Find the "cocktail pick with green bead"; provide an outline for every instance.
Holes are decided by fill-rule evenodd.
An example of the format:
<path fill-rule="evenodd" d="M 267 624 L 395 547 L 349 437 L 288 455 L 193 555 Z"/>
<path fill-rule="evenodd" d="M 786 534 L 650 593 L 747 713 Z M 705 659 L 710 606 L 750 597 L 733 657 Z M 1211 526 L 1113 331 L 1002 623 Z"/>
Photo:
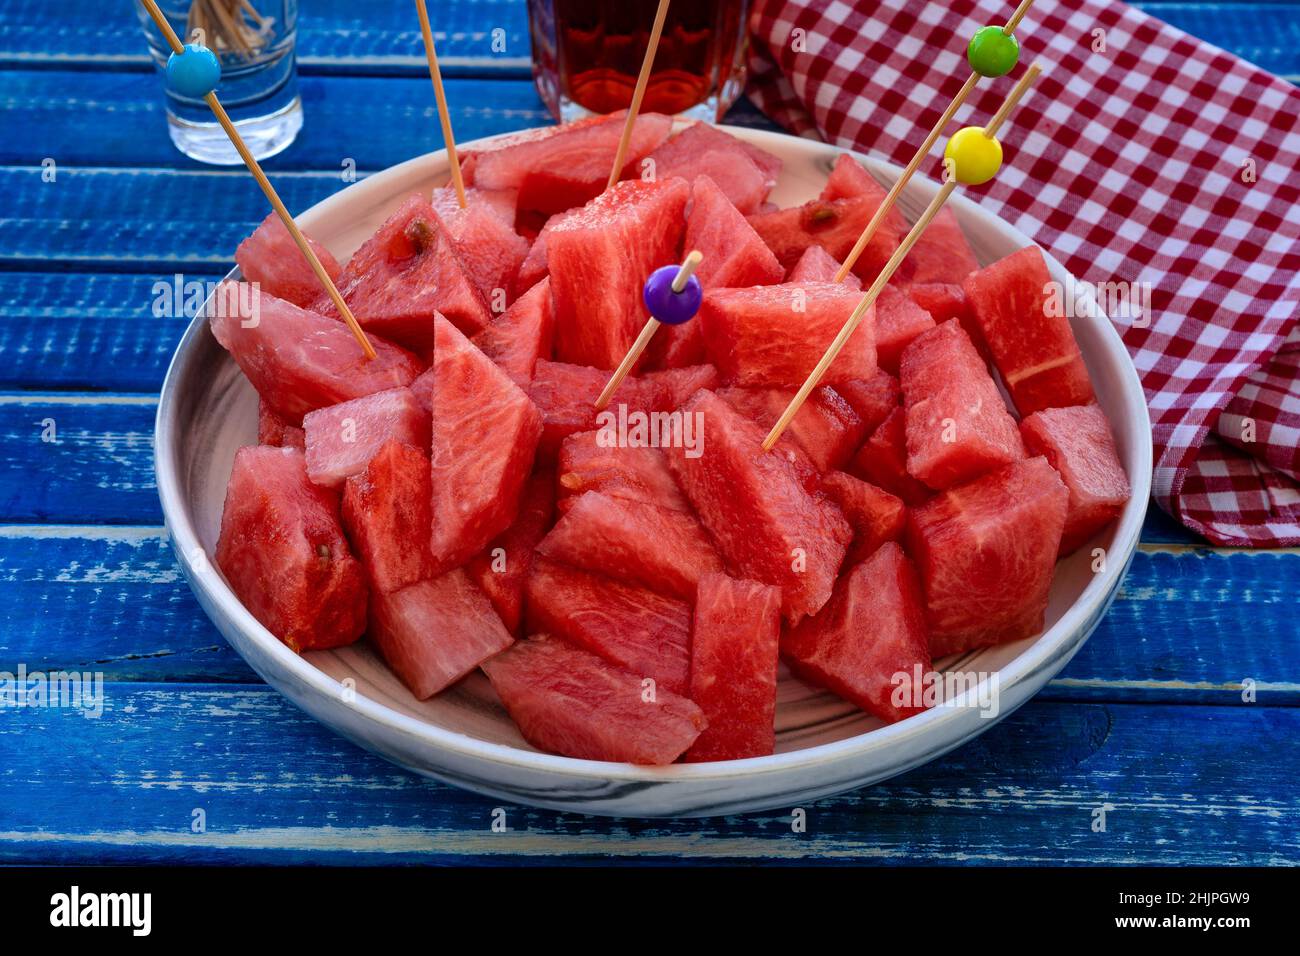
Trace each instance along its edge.
<path fill-rule="evenodd" d="M 1022 0 L 1008 21 L 1001 27 L 994 25 L 983 27 L 974 34 L 967 48 L 967 58 L 972 72 L 951 102 L 941 115 L 866 226 L 836 274 L 835 282 L 843 281 L 871 240 L 908 183 L 944 129 L 972 92 L 981 77 L 1000 77 L 1010 71 L 1018 61 L 1019 47 L 1014 32 L 1031 7 L 1034 0 Z"/>

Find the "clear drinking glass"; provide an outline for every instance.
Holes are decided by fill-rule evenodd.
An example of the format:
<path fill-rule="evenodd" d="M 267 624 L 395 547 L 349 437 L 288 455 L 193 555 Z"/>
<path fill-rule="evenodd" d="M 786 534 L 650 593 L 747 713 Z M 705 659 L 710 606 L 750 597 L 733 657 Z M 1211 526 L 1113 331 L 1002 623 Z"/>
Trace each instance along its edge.
<path fill-rule="evenodd" d="M 567 121 L 587 115 L 608 113 L 629 106 L 658 4 L 657 0 L 529 0 L 534 82 L 543 100 L 557 120 Z M 748 0 L 676 0 L 669 9 L 642 106 L 643 110 L 718 121 L 743 90 Z"/>
<path fill-rule="evenodd" d="M 183 42 L 199 42 L 213 50 L 220 59 L 223 74 L 216 93 L 254 156 L 261 159 L 280 153 L 293 142 L 302 124 L 302 105 L 298 94 L 295 52 L 298 0 L 196 0 L 158 4 Z M 191 99 L 166 90 L 166 106 L 170 138 L 181 152 L 201 162 L 220 165 L 238 165 L 241 160 L 203 99 Z M 163 70 L 171 50 L 141 4 L 135 4 L 156 64 Z"/>

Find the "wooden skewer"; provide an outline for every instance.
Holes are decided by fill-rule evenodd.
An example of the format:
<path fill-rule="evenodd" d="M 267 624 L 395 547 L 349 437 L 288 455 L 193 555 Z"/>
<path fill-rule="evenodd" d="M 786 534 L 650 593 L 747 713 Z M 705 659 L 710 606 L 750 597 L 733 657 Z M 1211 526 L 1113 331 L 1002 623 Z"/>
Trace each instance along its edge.
<path fill-rule="evenodd" d="M 630 349 L 605 386 L 595 403 L 595 411 L 604 410 L 614 394 L 637 362 L 662 323 L 652 315 L 647 321 Z M 681 264 L 671 284 L 671 288 L 674 293 L 682 292 L 687 282 L 703 260 L 703 254 L 698 250 L 692 250 Z"/>
<path fill-rule="evenodd" d="M 939 212 L 958 184 L 955 178 L 944 183 L 859 302 L 806 380 L 789 403 L 762 443 L 763 451 L 770 451 L 809 395 L 818 384 L 876 299 L 926 228 Z M 1032 64 L 982 131 L 986 137 L 992 138 L 1042 70 L 1038 64 Z"/>
<path fill-rule="evenodd" d="M 973 71 L 951 102 L 941 115 L 871 218 L 834 277 L 835 282 L 842 282 L 876 233 L 910 180 L 956 112 L 971 95 L 981 75 Z M 1034 0 L 1022 0 L 1002 29 L 1004 34 L 1011 35 L 1032 6 Z"/>
<path fill-rule="evenodd" d="M 366 355 L 369 360 L 376 359 L 376 352 L 333 282 L 256 160 L 248 149 L 214 92 L 208 92 L 204 99 L 269 201 Z M 184 54 L 184 46 L 154 0 L 142 0 L 151 17 L 175 53 L 179 55 Z"/>
<path fill-rule="evenodd" d="M 466 208 L 467 202 L 460 164 L 454 138 L 446 96 L 427 10 L 425 0 L 415 0 L 421 28 L 430 75 L 433 85 L 440 122 L 448 157 L 452 181 L 460 208 Z"/>
<path fill-rule="evenodd" d="M 647 48 L 627 114 L 606 189 L 612 188 L 622 171 L 634 126 L 645 92 L 671 0 L 660 0 L 649 38 Z"/>

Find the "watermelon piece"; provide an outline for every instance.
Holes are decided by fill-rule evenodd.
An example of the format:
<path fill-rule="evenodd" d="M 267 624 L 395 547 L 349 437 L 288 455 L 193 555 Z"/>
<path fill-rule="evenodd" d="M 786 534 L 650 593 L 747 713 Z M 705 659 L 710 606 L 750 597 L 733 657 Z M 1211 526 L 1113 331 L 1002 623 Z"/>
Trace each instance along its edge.
<path fill-rule="evenodd" d="M 476 152 L 473 168 L 473 183 L 479 189 L 518 190 L 518 208 L 548 214 L 558 213 L 581 205 L 596 197 L 604 190 L 623 130 L 625 113 L 619 112 L 590 122 L 568 124 L 545 136 L 520 139 L 510 144 Z M 639 113 L 627 149 L 623 172 L 637 169 L 639 161 L 666 140 L 671 131 L 672 119 L 657 113 Z"/>
<path fill-rule="evenodd" d="M 555 306 L 556 356 L 563 361 L 613 370 L 627 352 L 649 316 L 642 300 L 644 282 L 653 270 L 678 258 L 689 186 L 681 179 L 653 182 L 623 182 L 551 225 L 547 233 L 547 260 Z"/>
<path fill-rule="evenodd" d="M 528 389 L 538 358 L 549 358 L 552 349 L 554 320 L 549 281 L 544 279 L 517 299 L 504 314 L 496 319 L 485 329 L 473 337 L 472 342 L 491 359 L 522 389 Z"/>
<path fill-rule="evenodd" d="M 639 376 L 628 376 L 615 392 L 607 409 L 599 417 L 594 403 L 608 381 L 610 373 L 602 369 L 538 360 L 529 390 L 529 395 L 541 413 L 545 427 L 539 451 L 547 459 L 553 457 L 563 439 L 572 434 L 606 424 L 614 425 L 619 417 L 638 412 L 670 412 L 679 408 L 694 391 L 716 385 L 717 371 L 708 365 L 646 373 Z"/>
<path fill-rule="evenodd" d="M 685 756 L 687 762 L 741 759 L 772 754 L 776 746 L 774 729 L 781 600 L 781 590 L 755 581 L 738 580 L 719 573 L 709 573 L 700 578 L 694 613 L 689 694 L 704 713 L 708 725 Z"/>
<path fill-rule="evenodd" d="M 654 161 L 654 177 L 660 179 L 678 176 L 690 181 L 701 175 L 707 175 L 715 182 L 731 204 L 744 214 L 756 212 L 776 183 L 783 164 L 778 157 L 706 123 L 697 122 L 671 138 L 652 152 L 648 158 Z"/>
<path fill-rule="evenodd" d="M 691 459 L 675 448 L 665 453 L 669 468 L 734 574 L 783 588 L 783 614 L 791 621 L 816 611 L 829 599 L 832 584 L 853 532 L 836 506 L 812 496 L 800 481 L 793 466 L 783 458 L 760 449 L 765 433 L 710 391 L 701 390 L 685 405 L 685 412 L 703 414 L 707 439 L 701 457 Z"/>
<path fill-rule="evenodd" d="M 308 473 L 313 483 L 336 488 L 348 477 L 360 473 L 385 442 L 392 439 L 423 450 L 428 447 L 430 431 L 430 415 L 407 387 L 380 392 L 310 412 L 303 419 Z"/>
<path fill-rule="evenodd" d="M 264 400 L 259 399 L 258 444 L 272 446 L 297 448 L 305 451 L 305 434 L 301 428 L 291 425 L 273 411 Z"/>
<path fill-rule="evenodd" d="M 776 258 L 712 178 L 702 175 L 692 181 L 691 210 L 686 222 L 683 249 L 697 249 L 705 256 L 695 274 L 704 288 L 739 287 L 780 283 L 785 272 Z M 688 322 L 662 331 L 698 327 L 698 323 Z"/>
<path fill-rule="evenodd" d="M 887 191 L 851 154 L 843 153 L 836 158 L 826 183 L 819 195 L 820 200 L 830 201 L 863 197 L 870 197 L 879 205 L 887 197 Z M 908 232 L 909 226 L 895 205 L 887 214 L 885 224 L 901 237 Z"/>
<path fill-rule="evenodd" d="M 1096 405 L 1050 408 L 1028 415 L 1019 425 L 1030 455 L 1043 455 L 1060 476 L 1069 493 L 1066 521 L 1061 544 L 1061 555 L 1072 552 L 1119 516 L 1131 496 L 1131 488 L 1118 454 L 1113 436 L 1104 412 Z"/>
<path fill-rule="evenodd" d="M 924 284 L 939 283 L 960 284 L 967 275 L 979 269 L 979 265 L 951 207 L 943 207 L 922 233 L 906 258 L 904 267 L 911 282 Z"/>
<path fill-rule="evenodd" d="M 701 575 L 722 570 L 722 563 L 707 534 L 693 515 L 642 501 L 588 492 L 574 500 L 560 519 L 536 548 L 541 555 L 563 563 L 689 601 L 693 599 Z"/>
<path fill-rule="evenodd" d="M 902 402 L 901 390 L 897 378 L 880 369 L 869 379 L 853 379 L 841 382 L 836 386 L 836 390 L 850 405 L 862 421 L 866 434 L 871 434 Z"/>
<path fill-rule="evenodd" d="M 340 524 L 338 494 L 312 484 L 307 477 L 305 454 L 297 449 L 248 446 L 237 449 L 223 509 L 215 560 L 232 589 L 248 611 L 275 636 L 296 652 L 342 646 L 357 641 L 365 627 L 367 591 L 363 569 L 351 552 Z"/>
<path fill-rule="evenodd" d="M 703 714 L 692 701 L 659 688 L 648 700 L 640 678 L 611 666 L 601 658 L 543 634 L 523 642 L 484 663 L 483 668 L 505 708 L 527 741 L 540 750 L 575 758 L 652 765 L 670 764 L 689 748 L 706 724 Z"/>
<path fill-rule="evenodd" d="M 790 269 L 785 279 L 786 284 L 796 284 L 813 282 L 826 283 L 833 283 L 842 264 L 832 256 L 820 245 L 810 245 L 802 254 L 797 261 Z M 845 277 L 842 283 L 845 287 L 860 292 L 862 288 L 861 280 L 850 271 Z"/>
<path fill-rule="evenodd" d="M 1040 249 L 1030 246 L 968 276 L 962 285 L 980 331 L 1016 408 L 1023 417 L 1045 408 L 1085 405 L 1096 401 L 1082 356 L 1063 309 L 1055 309 L 1049 298 L 1050 274 Z"/>
<path fill-rule="evenodd" d="M 509 190 L 490 190 L 475 188 L 467 184 L 465 189 L 467 206 L 482 206 L 508 224 L 514 224 L 516 217 L 517 191 Z M 454 186 L 450 183 L 432 190 L 431 204 L 440 217 L 450 226 L 452 220 L 461 210 Z"/>
<path fill-rule="evenodd" d="M 904 352 L 899 368 L 906 413 L 907 472 L 938 491 L 1027 457 L 1016 422 L 1006 408 L 996 385 L 968 336 L 956 321 L 950 321 L 918 337 Z"/>
<path fill-rule="evenodd" d="M 961 284 L 930 283 L 909 285 L 906 290 L 907 294 L 919 306 L 929 312 L 936 324 L 941 324 L 950 319 L 958 319 L 978 347 L 982 346 L 977 326 Z"/>
<path fill-rule="evenodd" d="M 1069 490 L 1042 456 L 1015 462 L 964 485 L 960 485 L 909 511 L 906 543 L 920 574 L 930 632 L 930 650 L 935 659 L 974 648 L 1033 636 L 1041 630 L 1068 506 Z"/>
<path fill-rule="evenodd" d="M 601 431 L 587 431 L 573 434 L 564 439 L 559 451 L 557 477 L 560 510 L 566 510 L 577 497 L 589 491 L 596 491 L 609 496 L 644 502 L 681 512 L 693 513 L 689 504 L 682 495 L 669 471 L 662 450 L 653 447 L 601 444 Z"/>
<path fill-rule="evenodd" d="M 541 416 L 526 394 L 449 322 L 438 315 L 433 371 L 431 456 L 433 489 L 432 551 L 440 568 L 458 567 L 483 548 L 514 521 L 525 482 L 532 469 L 536 449 L 542 430 Z"/>
<path fill-rule="evenodd" d="M 860 418 L 849 403 L 831 386 L 821 386 L 814 390 L 781 437 L 778 444 L 788 438 L 796 445 L 816 471 L 823 472 L 844 467 L 866 437 L 866 430 Z M 768 432 L 796 394 L 795 389 L 750 389 L 724 388 L 717 391 L 718 396 Z"/>
<path fill-rule="evenodd" d="M 829 690 L 863 710 L 888 722 L 895 722 L 921 711 L 923 706 L 896 702 L 897 675 L 906 675 L 909 682 L 916 673 L 927 674 L 932 667 L 916 571 L 897 543 L 887 542 L 838 581 L 831 601 L 815 616 L 808 618 L 782 636 L 781 653 L 797 677 Z"/>
<path fill-rule="evenodd" d="M 869 483 L 842 472 L 834 472 L 823 477 L 820 487 L 840 508 L 854 530 L 854 536 L 845 563 L 850 566 L 867 559 L 885 542 L 901 539 L 906 523 L 906 506 L 901 499 Z"/>
<path fill-rule="evenodd" d="M 383 444 L 361 473 L 348 477 L 344 485 L 342 504 L 343 525 L 367 572 L 372 591 L 383 594 L 398 590 L 434 574 L 435 567 L 429 545 L 431 484 L 428 455 L 421 450 L 391 438 Z"/>
<path fill-rule="evenodd" d="M 933 493 L 928 487 L 907 472 L 906 413 L 900 406 L 889 414 L 857 452 L 848 468 L 849 473 L 894 494 L 911 507 L 929 499 Z"/>
<path fill-rule="evenodd" d="M 421 353 L 430 349 L 434 339 L 434 314 L 440 313 L 469 335 L 486 327 L 491 317 L 485 300 L 467 271 L 454 238 L 424 195 L 412 194 L 353 255 L 344 268 L 337 285 L 352 312 L 363 327 Z M 322 315 L 340 318 L 330 298 L 320 296 L 315 307 Z"/>
<path fill-rule="evenodd" d="M 309 307 L 322 293 L 321 283 L 277 214 L 272 211 L 253 232 L 237 246 L 235 258 L 244 280 L 259 285 L 261 291 L 304 308 Z M 341 271 L 339 264 L 330 251 L 309 237 L 305 238 L 331 280 L 337 281 Z"/>
<path fill-rule="evenodd" d="M 898 374 L 900 361 L 903 349 L 921 334 L 935 327 L 934 319 L 905 294 L 886 284 L 876 301 L 876 340 L 877 358 L 880 368 L 894 374 Z"/>
<path fill-rule="evenodd" d="M 679 694 L 687 694 L 692 605 L 643 587 L 625 584 L 537 556 L 525 587 L 525 625 L 529 633 L 550 633 L 603 658 L 637 677 L 653 679 L 658 690 Z"/>
<path fill-rule="evenodd" d="M 269 409 L 290 425 L 298 426 L 308 411 L 391 388 L 409 385 L 424 368 L 414 355 L 375 335 L 368 337 L 378 357 L 369 361 L 345 325 L 264 293 L 260 295 L 258 320 L 240 320 L 238 310 L 217 308 L 209 323 L 216 339 L 230 353 Z M 237 298 L 247 295 L 226 282 L 216 292 L 217 297 Z"/>
<path fill-rule="evenodd" d="M 841 286 L 809 283 L 796 286 L 787 284 L 739 289 L 707 289 L 696 321 L 701 322 L 706 352 L 725 382 L 742 386 L 801 386 L 856 306 L 861 296 Z M 869 378 L 875 371 L 874 310 L 869 309 L 822 380 L 828 386 L 852 378 Z"/>
<path fill-rule="evenodd" d="M 488 599 L 460 568 L 437 577 L 426 579 L 396 591 L 379 595 L 373 600 L 368 637 L 396 675 L 417 699 L 426 699 L 457 682 L 489 658 L 510 646 L 514 642 Z"/>
<path fill-rule="evenodd" d="M 516 276 L 514 289 L 515 295 L 519 296 L 533 287 L 548 275 L 547 241 L 549 228 L 552 222 L 559 223 L 561 216 L 550 218 L 533 240 L 528 253 L 520 267 Z"/>
<path fill-rule="evenodd" d="M 793 395 L 793 390 L 775 390 L 726 387 L 715 390 L 718 397 L 743 416 L 758 425 L 766 434 L 778 418 L 784 406 L 777 408 L 782 394 Z M 792 433 L 793 428 L 787 428 L 772 449 L 772 454 L 777 455 L 791 464 L 801 484 L 810 491 L 816 491 L 822 470 Z M 809 399 L 807 404 L 813 404 L 818 400 L 815 392 Z"/>
<path fill-rule="evenodd" d="M 460 209 L 451 186 L 434 192 L 434 208 L 453 240 L 465 272 L 493 313 L 503 312 L 513 297 L 517 275 L 530 249 L 530 243 L 515 232 L 513 225 L 513 202 L 508 217 L 503 217 L 501 208 L 491 204 L 482 190 L 467 190 L 467 208 Z"/>
<path fill-rule="evenodd" d="M 554 507 L 555 491 L 552 476 L 544 473 L 532 475 L 525 487 L 516 519 L 508 529 L 491 542 L 485 551 L 474 557 L 466 566 L 467 573 L 489 597 L 507 629 L 514 635 L 521 632 L 524 586 L 532 565 L 535 548 L 550 528 Z"/>

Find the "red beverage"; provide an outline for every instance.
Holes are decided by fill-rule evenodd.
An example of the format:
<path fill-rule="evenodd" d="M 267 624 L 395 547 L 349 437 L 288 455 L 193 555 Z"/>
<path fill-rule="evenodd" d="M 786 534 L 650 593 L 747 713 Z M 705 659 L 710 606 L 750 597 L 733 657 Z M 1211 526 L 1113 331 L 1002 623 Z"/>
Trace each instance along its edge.
<path fill-rule="evenodd" d="M 629 106 L 658 6 L 657 0 L 529 0 L 534 78 L 540 94 L 557 119 L 570 120 L 584 115 L 609 113 Z M 718 120 L 742 90 L 744 78 L 745 29 L 748 0 L 678 0 L 670 5 L 641 110 Z"/>

